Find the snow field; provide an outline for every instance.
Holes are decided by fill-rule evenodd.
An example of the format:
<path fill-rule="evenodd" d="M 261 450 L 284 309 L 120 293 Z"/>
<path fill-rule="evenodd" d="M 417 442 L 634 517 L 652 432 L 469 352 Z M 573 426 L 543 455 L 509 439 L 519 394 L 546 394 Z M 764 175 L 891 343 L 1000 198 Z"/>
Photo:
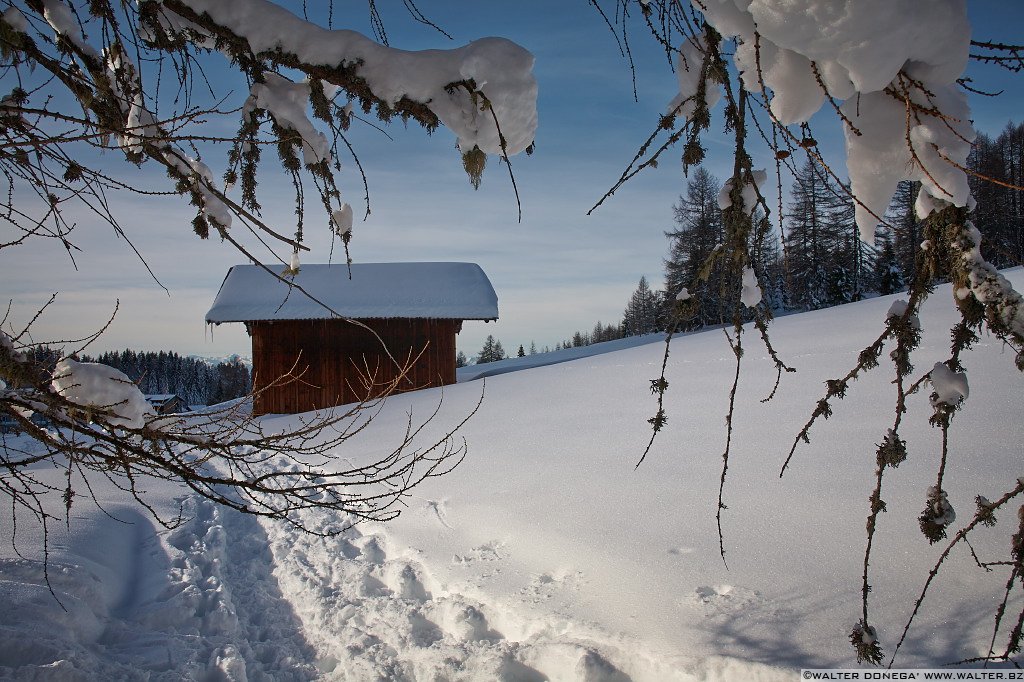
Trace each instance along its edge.
<path fill-rule="evenodd" d="M 427 427 L 422 443 L 466 414 L 485 390 L 484 406 L 463 430 L 470 456 L 453 473 L 415 488 L 401 517 L 389 524 L 363 524 L 326 539 L 216 507 L 172 486 L 149 486 L 150 497 L 164 514 L 176 513 L 180 499 L 187 522 L 165 532 L 109 485 L 97 493 L 113 520 L 80 499 L 72 510 L 71 533 L 53 528 L 50 579 L 67 612 L 48 594 L 28 522 L 19 518 L 19 558 L 8 547 L 0 557 L 0 679 L 91 680 L 479 680 L 532 681 L 791 680 L 797 667 L 856 666 L 847 636 L 859 616 L 860 567 L 876 446 L 893 421 L 891 370 L 884 365 L 855 383 L 830 420 L 817 424 L 783 479 L 777 475 L 790 444 L 830 378 L 845 373 L 858 351 L 879 333 L 896 296 L 776 320 L 771 335 L 777 349 L 799 372 L 785 376 L 777 399 L 761 404 L 776 379 L 769 359 L 755 336 L 747 334 L 723 516 L 727 567 L 719 556 L 715 514 L 732 355 L 719 329 L 674 340 L 669 369 L 668 424 L 642 467 L 633 469 L 648 436 L 649 380 L 658 374 L 663 343 L 645 343 L 600 355 L 593 345 L 574 361 L 537 367 L 539 355 L 491 364 L 488 379 L 393 397 L 373 425 L 348 444 L 344 456 L 356 463 L 390 446 L 410 410 L 424 416 L 445 396 L 440 419 Z M 872 615 L 885 651 L 890 652 L 940 546 L 929 546 L 916 527 L 938 460 L 939 432 L 926 424 L 931 408 L 926 392 L 913 398 L 903 424 L 910 458 L 887 476 L 882 495 L 890 510 L 881 517 L 872 564 Z M 954 421 L 945 489 L 960 521 L 971 516 L 977 493 L 994 500 L 1020 472 L 1024 425 L 1020 418 L 1021 383 L 1004 348 L 987 336 L 965 358 L 971 395 Z M 930 667 L 984 652 L 1005 574 L 978 570 L 967 552 L 956 551 L 935 587 L 897 665 Z M 949 287 L 938 287 L 920 317 L 926 341 L 913 358 L 919 375 L 948 355 L 948 326 L 954 315 Z M 985 560 L 1003 556 L 1015 523 L 1007 509 L 996 528 L 976 536 L 973 546 Z M 327 531 L 349 521 L 308 509 L 302 523 Z M 296 417 L 264 416 L 267 430 L 283 429 Z M 38 471 L 60 485 L 64 471 Z M 1019 289 L 1024 271 L 1006 273 Z"/>

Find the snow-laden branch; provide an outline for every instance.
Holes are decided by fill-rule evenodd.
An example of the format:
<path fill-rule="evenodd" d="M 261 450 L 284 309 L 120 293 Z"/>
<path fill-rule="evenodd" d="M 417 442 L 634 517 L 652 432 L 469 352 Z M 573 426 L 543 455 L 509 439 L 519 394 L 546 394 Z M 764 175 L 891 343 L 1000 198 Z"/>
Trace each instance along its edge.
<path fill-rule="evenodd" d="M 901 180 L 921 181 L 924 185 L 916 208 L 920 219 L 947 204 L 966 207 L 970 200 L 965 173 L 942 159 L 942 155 L 963 166 L 974 138 L 966 98 L 956 87 L 967 63 L 971 36 L 964 3 L 957 0 L 934 0 L 924 13 L 917 0 L 866 0 L 854 3 L 837 3 L 831 0 L 800 0 L 783 5 L 773 1 L 695 0 L 708 22 L 724 36 L 739 38 L 734 60 L 746 88 L 757 93 L 765 86 L 773 92 L 769 107 L 774 118 L 782 125 L 805 123 L 820 110 L 826 99 L 845 101 L 840 110 L 845 119 L 847 164 L 853 193 L 858 199 L 856 220 L 863 240 L 873 242 L 875 228 Z"/>
<path fill-rule="evenodd" d="M 211 23 L 244 40 L 255 55 L 292 56 L 297 63 L 288 64 L 351 91 L 353 82 L 346 78 L 331 78 L 330 70 L 362 82 L 372 96 L 396 110 L 403 99 L 424 105 L 446 126 L 455 132 L 464 153 L 476 146 L 488 154 L 516 154 L 526 149 L 534 140 L 537 124 L 536 102 L 537 86 L 532 70 L 534 59 L 531 53 L 507 39 L 486 37 L 452 50 L 407 51 L 381 45 L 353 30 L 329 30 L 304 20 L 269 0 L 173 0 L 163 3 L 165 8 L 210 29 Z M 502 129 L 500 135 L 490 113 L 482 111 L 478 101 L 465 92 L 448 86 L 465 81 L 473 82 L 478 91 L 484 92 Z"/>

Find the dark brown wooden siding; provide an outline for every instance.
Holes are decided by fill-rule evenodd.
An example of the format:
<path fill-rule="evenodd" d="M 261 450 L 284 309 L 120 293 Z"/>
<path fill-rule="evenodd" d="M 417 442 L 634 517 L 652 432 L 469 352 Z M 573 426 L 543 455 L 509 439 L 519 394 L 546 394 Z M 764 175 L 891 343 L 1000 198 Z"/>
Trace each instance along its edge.
<path fill-rule="evenodd" d="M 254 387 L 257 391 L 254 414 L 279 413 L 290 414 L 356 402 L 379 397 L 407 365 L 408 370 L 396 388 L 397 392 L 455 383 L 456 334 L 461 321 L 399 318 L 360 320 L 376 334 L 347 321 L 335 320 L 255 321 L 249 324 L 253 347 Z M 298 378 L 286 377 L 292 371 Z"/>

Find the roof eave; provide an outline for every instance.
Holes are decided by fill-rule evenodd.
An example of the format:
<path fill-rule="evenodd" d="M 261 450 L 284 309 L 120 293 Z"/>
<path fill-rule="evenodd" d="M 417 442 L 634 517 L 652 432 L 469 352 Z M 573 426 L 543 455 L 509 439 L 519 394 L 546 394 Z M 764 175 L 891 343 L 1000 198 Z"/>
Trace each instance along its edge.
<path fill-rule="evenodd" d="M 217 325 L 229 323 L 270 322 L 317 320 L 327 321 L 332 320 L 344 321 L 349 320 L 377 320 L 400 319 L 431 320 L 478 321 L 489 322 L 499 320 L 498 316 L 486 317 L 445 317 L 433 316 L 429 317 L 397 316 L 387 317 L 306 317 L 272 318 L 226 319 L 214 319 L 206 318 L 206 324 Z"/>

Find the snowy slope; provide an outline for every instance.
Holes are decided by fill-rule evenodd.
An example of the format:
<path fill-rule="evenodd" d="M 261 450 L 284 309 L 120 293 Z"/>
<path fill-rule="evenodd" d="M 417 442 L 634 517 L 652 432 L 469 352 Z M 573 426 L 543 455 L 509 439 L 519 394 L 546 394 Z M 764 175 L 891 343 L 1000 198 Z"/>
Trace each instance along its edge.
<path fill-rule="evenodd" d="M 183 496 L 191 521 L 177 531 L 161 532 L 113 492 L 101 492 L 119 523 L 79 503 L 67 538 L 56 528 L 50 577 L 69 612 L 63 612 L 45 589 L 37 557 L 13 557 L 9 546 L 0 564 L 0 600 L 8 612 L 0 623 L 0 679 L 95 679 L 588 680 L 792 680 L 794 668 L 856 664 L 847 636 L 859 616 L 860 571 L 875 447 L 893 420 L 892 370 L 883 365 L 855 384 L 833 418 L 816 426 L 784 478 L 777 476 L 790 443 L 823 392 L 823 380 L 846 372 L 859 350 L 878 334 L 892 297 L 777 320 L 772 330 L 774 345 L 798 373 L 787 375 L 775 401 L 761 404 L 775 380 L 770 361 L 752 334 L 747 341 L 723 516 L 728 568 L 718 555 L 715 508 L 733 356 L 720 330 L 675 340 L 669 365 L 668 424 L 642 467 L 633 468 L 648 438 L 646 419 L 655 411 L 647 383 L 657 375 L 664 344 L 654 343 L 446 387 L 439 429 L 462 418 L 485 390 L 484 406 L 463 430 L 471 454 L 455 472 L 420 487 L 397 522 L 362 525 L 331 541 L 299 535 L 291 528 L 219 510 L 166 486 L 153 491 L 165 509 Z M 995 499 L 1021 471 L 1024 424 L 1021 419 L 1022 380 L 1009 353 L 990 338 L 966 357 L 972 394 L 952 429 L 947 487 L 961 520 L 970 518 L 976 493 Z M 873 561 L 873 618 L 886 651 L 890 652 L 939 547 L 930 547 L 915 526 L 938 461 L 940 433 L 927 425 L 927 396 L 913 398 L 904 430 L 910 458 L 885 479 L 886 502 Z M 965 552 L 957 552 L 931 595 L 898 665 L 935 665 L 982 653 L 988 644 L 992 608 L 1006 575 L 980 571 Z M 443 393 L 434 389 L 395 397 L 348 453 L 356 460 L 392 442 L 408 411 L 427 416 Z M 952 310 L 949 287 L 938 287 L 924 313 L 925 343 L 914 358 L 921 372 L 946 357 Z M 1003 557 L 1013 525 L 1009 509 L 997 527 L 978 536 L 975 547 L 982 557 Z M 18 526 L 23 553 L 33 548 L 26 526 Z M 293 417 L 265 417 L 267 428 L 284 427 Z M 309 512 L 308 523 L 324 527 L 337 521 Z M 1024 271 L 1010 273 L 1018 290 L 1024 285 Z"/>
<path fill-rule="evenodd" d="M 568 362 L 653 343 L 664 342 L 664 334 L 650 334 L 624 338 L 585 346 L 568 348 L 520 357 L 512 357 L 504 360 L 466 366 L 456 369 L 457 381 L 461 383 L 503 374 Z"/>

